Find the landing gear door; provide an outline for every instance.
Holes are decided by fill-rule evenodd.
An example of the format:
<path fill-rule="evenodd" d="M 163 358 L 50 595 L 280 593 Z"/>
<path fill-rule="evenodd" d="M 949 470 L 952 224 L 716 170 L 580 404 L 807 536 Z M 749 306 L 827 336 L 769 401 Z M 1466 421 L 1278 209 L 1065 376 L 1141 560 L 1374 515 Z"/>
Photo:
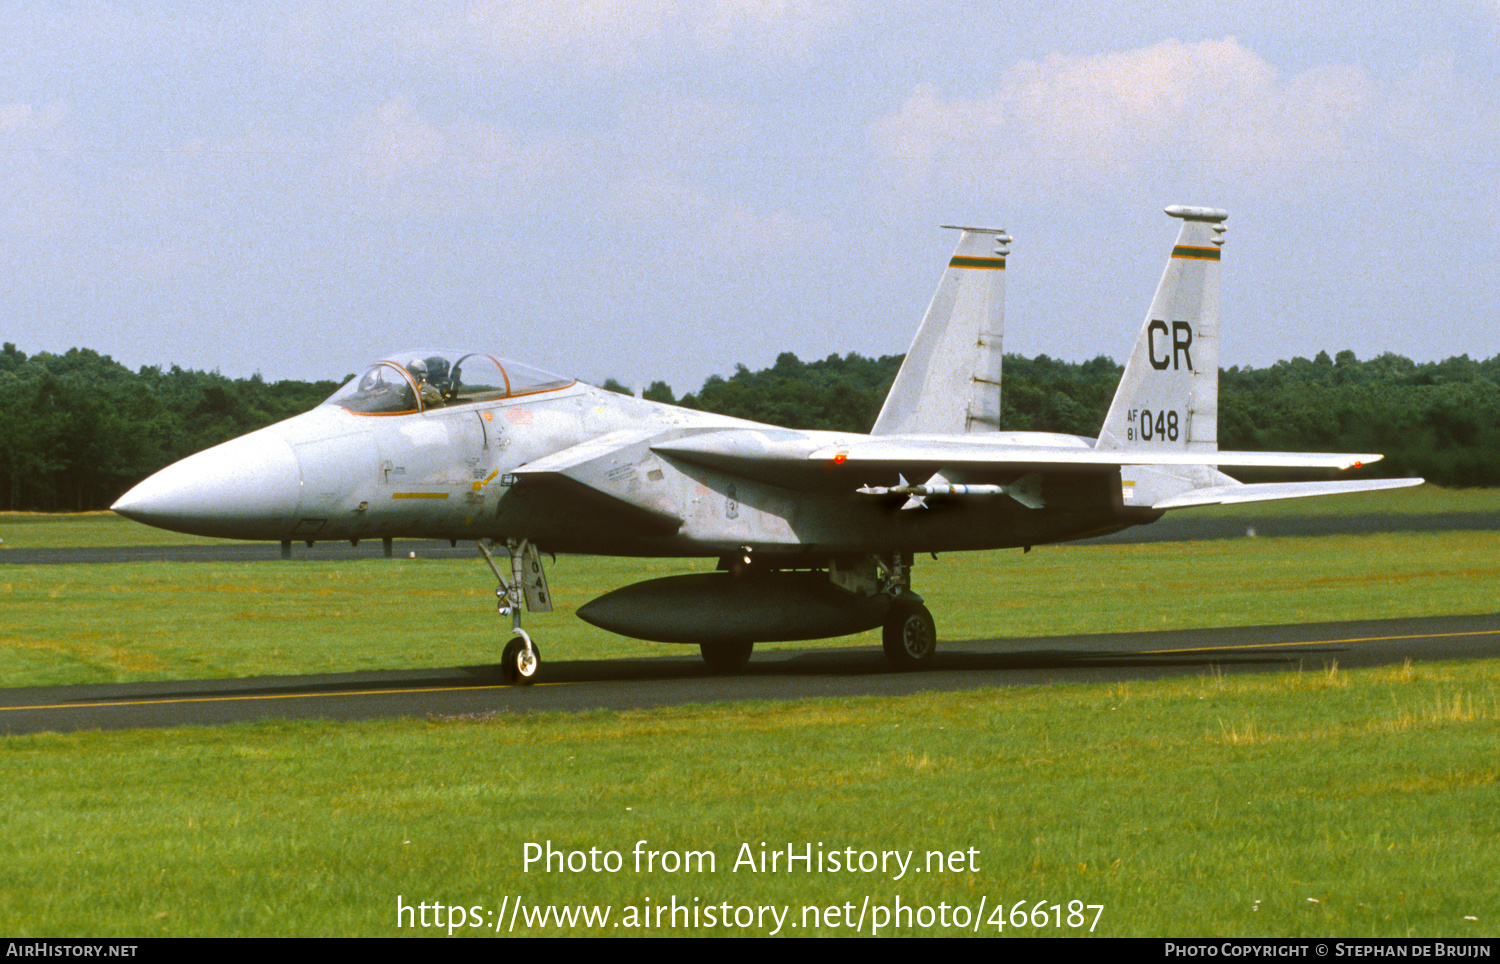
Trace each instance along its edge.
<path fill-rule="evenodd" d="M 524 542 L 520 548 L 520 556 L 519 577 L 525 597 L 525 604 L 528 611 L 536 613 L 552 612 L 551 598 L 544 571 L 536 548 L 529 542 Z"/>

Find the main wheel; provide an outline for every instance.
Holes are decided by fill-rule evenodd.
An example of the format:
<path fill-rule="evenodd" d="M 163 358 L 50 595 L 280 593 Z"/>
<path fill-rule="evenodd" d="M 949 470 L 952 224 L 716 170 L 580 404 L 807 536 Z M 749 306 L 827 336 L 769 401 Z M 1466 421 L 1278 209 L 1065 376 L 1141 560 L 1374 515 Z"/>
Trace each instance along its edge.
<path fill-rule="evenodd" d="M 727 643 L 700 643 L 701 655 L 711 671 L 720 674 L 731 674 L 742 670 L 749 662 L 753 649 L 753 641 L 738 641 Z"/>
<path fill-rule="evenodd" d="M 540 651 L 533 642 L 528 653 L 527 640 L 517 636 L 509 641 L 503 651 L 501 665 L 505 683 L 513 685 L 528 685 L 534 682 L 540 667 Z"/>
<path fill-rule="evenodd" d="M 935 654 L 937 638 L 933 617 L 923 604 L 907 601 L 897 601 L 892 606 L 883 628 L 883 649 L 893 668 L 900 671 L 908 671 L 930 667 Z"/>

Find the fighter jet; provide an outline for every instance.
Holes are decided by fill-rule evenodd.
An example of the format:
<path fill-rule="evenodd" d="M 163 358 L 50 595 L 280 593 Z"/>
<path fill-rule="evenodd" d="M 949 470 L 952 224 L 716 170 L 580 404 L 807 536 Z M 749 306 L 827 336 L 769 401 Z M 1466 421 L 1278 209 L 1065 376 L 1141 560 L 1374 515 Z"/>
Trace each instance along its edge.
<path fill-rule="evenodd" d="M 1241 484 L 1221 468 L 1348 469 L 1377 461 L 1381 455 L 1220 451 L 1217 441 L 1219 278 L 1225 211 L 1175 205 L 1164 212 L 1182 224 L 1098 438 L 1002 430 L 1000 401 L 1004 284 L 1009 237 L 1002 228 L 960 227 L 958 245 L 870 434 L 794 430 L 627 397 L 484 352 L 421 349 L 394 353 L 372 364 L 313 410 L 184 459 L 131 488 L 112 508 L 130 519 L 181 532 L 238 539 L 292 541 L 422 538 L 473 540 L 497 579 L 498 610 L 511 626 L 500 664 L 507 681 L 529 684 L 540 669 L 539 648 L 522 625 L 521 613 L 551 611 L 543 553 L 718 558 L 718 570 L 653 579 L 617 589 L 580 607 L 578 617 L 616 633 L 640 639 L 697 644 L 710 667 L 727 673 L 745 665 L 756 642 L 829 638 L 883 627 L 883 650 L 896 670 L 930 666 L 937 646 L 936 623 L 913 586 L 913 563 L 919 554 L 1040 545 L 1098 536 L 1154 521 L 1174 509 L 1409 486 L 1421 478 Z"/>

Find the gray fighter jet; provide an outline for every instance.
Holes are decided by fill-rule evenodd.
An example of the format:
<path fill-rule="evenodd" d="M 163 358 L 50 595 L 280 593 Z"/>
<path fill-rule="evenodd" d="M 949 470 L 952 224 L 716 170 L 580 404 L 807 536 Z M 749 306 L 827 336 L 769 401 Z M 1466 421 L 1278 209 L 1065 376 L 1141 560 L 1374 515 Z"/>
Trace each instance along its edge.
<path fill-rule="evenodd" d="M 1242 484 L 1220 468 L 1350 469 L 1380 459 L 1378 454 L 1230 452 L 1217 448 L 1218 279 L 1226 213 L 1212 208 L 1173 206 L 1165 212 L 1183 223 L 1098 439 L 1001 429 L 1000 411 L 1004 278 L 1009 238 L 1002 229 L 966 227 L 870 435 L 793 430 L 626 397 L 482 352 L 418 350 L 396 353 L 371 365 L 318 408 L 172 464 L 127 492 L 112 508 L 131 519 L 185 533 L 283 543 L 404 537 L 474 540 L 499 582 L 500 612 L 512 625 L 501 663 L 507 680 L 531 683 L 541 665 L 537 647 L 521 624 L 521 612 L 551 610 L 540 553 L 719 558 L 718 571 L 658 578 L 618 589 L 580 607 L 578 616 L 607 630 L 641 639 L 698 644 L 709 666 L 725 672 L 744 666 L 755 642 L 827 638 L 883 627 L 884 652 L 898 670 L 929 665 L 938 640 L 933 618 L 912 588 L 912 560 L 921 553 L 1031 546 L 1097 536 L 1154 521 L 1169 509 L 1400 487 L 1421 479 Z"/>

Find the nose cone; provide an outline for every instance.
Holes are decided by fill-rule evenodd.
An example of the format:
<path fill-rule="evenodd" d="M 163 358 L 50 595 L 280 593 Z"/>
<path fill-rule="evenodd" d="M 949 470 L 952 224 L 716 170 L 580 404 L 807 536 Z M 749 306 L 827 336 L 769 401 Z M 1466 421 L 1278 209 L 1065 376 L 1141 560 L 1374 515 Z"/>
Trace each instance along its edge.
<path fill-rule="evenodd" d="M 297 521 L 302 481 L 299 463 L 290 445 L 281 436 L 263 429 L 199 453 L 171 465 L 132 488 L 112 506 L 113 511 L 139 522 L 166 529 L 208 536 L 251 539 L 285 539 Z"/>

